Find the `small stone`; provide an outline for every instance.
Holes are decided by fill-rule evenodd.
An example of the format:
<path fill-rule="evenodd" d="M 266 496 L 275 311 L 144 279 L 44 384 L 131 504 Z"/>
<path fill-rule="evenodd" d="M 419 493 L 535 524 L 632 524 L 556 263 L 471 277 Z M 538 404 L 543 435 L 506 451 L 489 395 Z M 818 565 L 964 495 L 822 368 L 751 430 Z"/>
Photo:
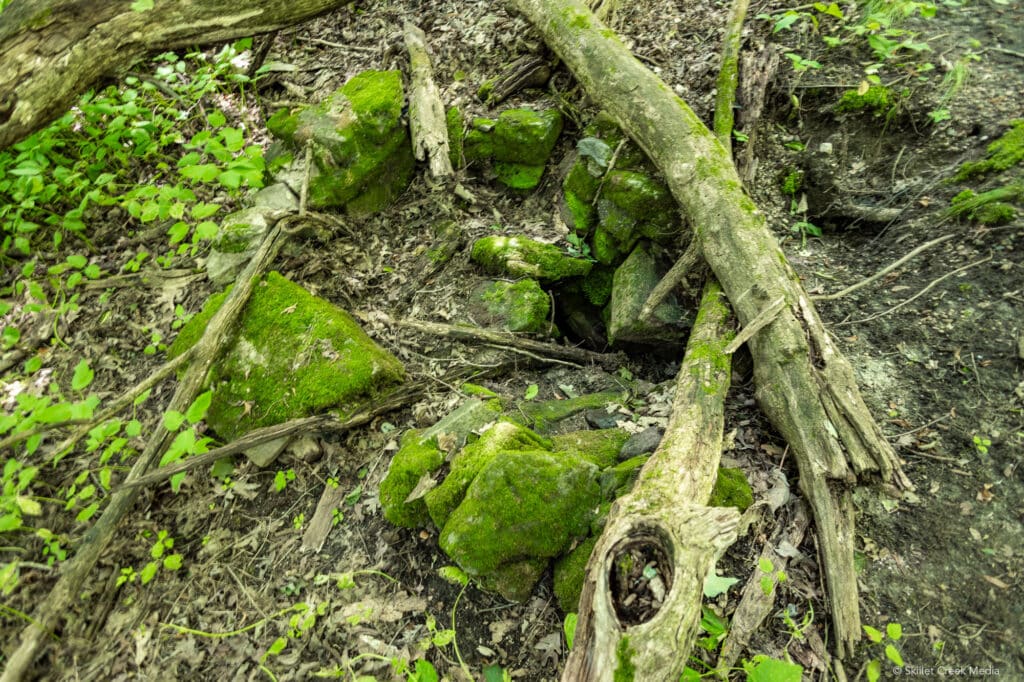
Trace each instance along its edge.
<path fill-rule="evenodd" d="M 829 142 L 824 142 L 819 145 L 819 152 L 823 154 L 829 154 L 829 155 L 833 153 L 833 144 Z"/>
<path fill-rule="evenodd" d="M 618 458 L 621 462 L 643 454 L 654 452 L 660 443 L 664 433 L 662 429 L 655 426 L 651 426 L 638 433 L 631 436 L 623 445 L 619 452 Z"/>
<path fill-rule="evenodd" d="M 618 415 L 614 413 L 610 414 L 605 409 L 591 409 L 584 412 L 584 419 L 591 428 L 600 430 L 605 429 L 616 428 Z"/>

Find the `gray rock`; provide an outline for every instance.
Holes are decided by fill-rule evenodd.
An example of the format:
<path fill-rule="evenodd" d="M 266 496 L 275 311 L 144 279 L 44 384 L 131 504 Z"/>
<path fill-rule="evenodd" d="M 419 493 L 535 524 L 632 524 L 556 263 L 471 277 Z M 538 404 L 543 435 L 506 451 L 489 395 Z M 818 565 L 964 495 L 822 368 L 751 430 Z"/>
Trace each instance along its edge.
<path fill-rule="evenodd" d="M 617 414 L 609 414 L 605 409 L 593 409 L 585 411 L 584 416 L 585 420 L 590 427 L 594 429 L 608 429 L 617 427 Z"/>
<path fill-rule="evenodd" d="M 644 430 L 631 436 L 623 445 L 619 452 L 618 458 L 621 462 L 648 453 L 654 452 L 660 443 L 664 432 L 660 427 L 652 426 Z"/>

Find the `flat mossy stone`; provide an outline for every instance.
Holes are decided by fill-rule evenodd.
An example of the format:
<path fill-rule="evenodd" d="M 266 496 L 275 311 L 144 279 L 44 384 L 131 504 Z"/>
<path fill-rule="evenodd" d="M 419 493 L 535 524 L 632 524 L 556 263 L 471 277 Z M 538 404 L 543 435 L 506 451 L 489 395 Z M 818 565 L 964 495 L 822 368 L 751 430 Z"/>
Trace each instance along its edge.
<path fill-rule="evenodd" d="M 533 165 L 509 162 L 495 161 L 493 168 L 498 181 L 511 189 L 523 190 L 532 189 L 538 185 L 545 169 L 544 165 Z"/>
<path fill-rule="evenodd" d="M 215 390 L 206 423 L 225 440 L 231 441 L 253 429 L 335 409 L 342 417 L 404 380 L 404 368 L 396 358 L 375 343 L 348 313 L 272 271 L 255 287 L 242 315 L 234 338 L 212 370 L 210 386 Z M 183 327 L 168 354 L 173 358 L 191 347 L 202 335 L 208 323 L 226 297 L 227 291 L 210 297 L 202 310 Z"/>
<path fill-rule="evenodd" d="M 618 463 L 618 452 L 629 437 L 626 431 L 616 428 L 595 430 L 594 429 L 574 431 L 552 436 L 553 452 L 567 452 L 593 463 L 601 469 L 614 466 Z"/>
<path fill-rule="evenodd" d="M 497 327 L 512 332 L 537 333 L 549 327 L 550 300 L 537 281 L 532 279 L 524 279 L 514 283 L 502 281 L 483 282 L 472 292 L 470 305 L 475 321 L 486 327 Z"/>
<path fill-rule="evenodd" d="M 551 445 L 549 441 L 527 428 L 506 419 L 501 419 L 481 435 L 478 440 L 465 446 L 452 458 L 450 470 L 442 483 L 428 493 L 424 498 L 431 518 L 438 528 L 442 528 L 452 512 L 462 501 L 467 489 L 484 465 L 496 456 L 498 452 L 505 451 L 548 449 Z"/>
<path fill-rule="evenodd" d="M 598 201 L 597 208 L 599 229 L 603 236 L 609 239 L 614 246 L 616 252 L 623 253 L 629 253 L 633 248 L 641 236 L 639 229 L 639 221 L 625 210 L 602 196 Z"/>
<path fill-rule="evenodd" d="M 310 207 L 317 208 L 346 207 L 352 214 L 365 215 L 378 211 L 403 192 L 413 174 L 415 162 L 408 133 L 403 127 L 383 144 L 362 147 L 355 153 L 347 157 L 345 164 L 336 164 L 335 157 L 322 153 L 314 155 L 315 169 L 311 174 L 309 183 L 308 200 Z"/>
<path fill-rule="evenodd" d="M 677 206 L 667 186 L 646 173 L 632 171 L 616 170 L 607 174 L 599 202 L 602 225 L 619 240 L 621 246 L 625 251 L 633 247 L 628 237 L 633 235 L 642 236 L 663 243 L 675 241 L 681 232 Z M 606 206 L 601 211 L 600 202 L 609 201 L 618 211 Z M 619 220 L 620 226 L 611 224 L 612 219 Z"/>
<path fill-rule="evenodd" d="M 464 157 L 467 162 L 471 161 L 489 159 L 493 157 L 493 139 L 492 134 L 496 121 L 491 118 L 474 118 L 464 137 L 463 146 Z"/>
<path fill-rule="evenodd" d="M 483 386 L 473 383 L 467 382 L 460 385 L 460 390 L 467 395 L 485 398 L 498 398 L 499 394 Z"/>
<path fill-rule="evenodd" d="M 605 391 L 562 400 L 530 401 L 525 401 L 518 404 L 519 415 L 531 426 L 540 433 L 544 433 L 550 429 L 558 422 L 587 410 L 604 408 L 613 403 L 621 403 L 624 399 L 623 393 L 616 391 Z"/>
<path fill-rule="evenodd" d="M 436 470 L 444 463 L 445 454 L 438 448 L 436 438 L 424 438 L 421 430 L 410 430 L 404 434 L 400 447 L 391 460 L 387 473 L 380 485 L 379 496 L 385 518 L 395 525 L 411 528 L 425 526 L 430 519 L 423 497 L 407 500 L 425 476 Z"/>
<path fill-rule="evenodd" d="M 584 236 L 590 233 L 597 221 L 597 208 L 592 204 L 600 183 L 600 177 L 592 174 L 585 159 L 578 158 L 563 181 L 563 198 L 566 210 L 563 219 L 569 228 L 579 235 Z"/>
<path fill-rule="evenodd" d="M 527 109 L 509 109 L 500 114 L 493 128 L 492 152 L 494 160 L 531 166 L 541 166 L 545 165 L 561 132 L 563 124 L 561 113 L 555 108 L 537 112 Z"/>
<path fill-rule="evenodd" d="M 707 506 L 724 507 L 737 507 L 741 513 L 753 504 L 753 497 L 751 488 L 744 474 L 741 469 L 721 467 L 718 471 L 716 482 Z"/>
<path fill-rule="evenodd" d="M 554 565 L 554 592 L 561 608 L 566 613 L 574 613 L 578 611 L 579 601 L 586 575 L 586 565 L 598 540 L 598 536 L 591 536 L 556 561 Z"/>
<path fill-rule="evenodd" d="M 640 313 L 651 292 L 660 279 L 655 261 L 644 242 L 640 242 L 630 255 L 616 270 L 614 275 L 608 327 L 609 340 L 613 344 L 625 342 L 653 344 L 665 342 L 673 343 L 679 341 L 685 332 L 683 323 L 687 315 L 671 295 L 655 309 L 649 320 L 640 319 Z"/>
<path fill-rule="evenodd" d="M 619 149 L 615 163 L 615 168 L 622 170 L 648 170 L 651 166 L 642 150 L 632 141 L 607 112 L 601 111 L 584 129 L 584 137 L 593 137 L 601 140 L 612 150 Z"/>
<path fill-rule="evenodd" d="M 502 571 L 506 566 L 518 564 L 524 560 L 548 560 L 557 557 L 567 550 L 575 540 L 586 535 L 600 498 L 596 465 L 572 456 L 534 450 L 530 451 L 500 451 L 484 465 L 469 486 L 461 503 L 451 514 L 440 533 L 439 542 L 442 549 L 470 576 L 509 599 L 522 600 L 530 593 L 537 575 L 522 571 Z"/>
<path fill-rule="evenodd" d="M 460 448 L 464 446 L 469 436 L 499 418 L 502 412 L 502 405 L 496 394 L 492 394 L 488 399 L 480 399 L 484 396 L 472 397 L 464 401 L 459 407 L 431 426 L 423 431 L 422 437 L 426 439 L 438 439 L 444 434 L 454 438 L 454 448 Z"/>
<path fill-rule="evenodd" d="M 478 239 L 472 247 L 471 259 L 489 272 L 517 277 L 529 277 L 549 282 L 586 275 L 594 265 L 589 261 L 569 256 L 561 249 L 555 245 L 538 242 L 522 236 L 499 236 L 495 235 Z"/>

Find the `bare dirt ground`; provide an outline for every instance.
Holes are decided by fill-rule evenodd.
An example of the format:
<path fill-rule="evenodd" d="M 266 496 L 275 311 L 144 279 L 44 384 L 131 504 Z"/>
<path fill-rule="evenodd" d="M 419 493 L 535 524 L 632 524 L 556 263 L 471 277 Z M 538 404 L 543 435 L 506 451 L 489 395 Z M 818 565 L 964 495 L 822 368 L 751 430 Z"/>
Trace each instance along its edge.
<path fill-rule="evenodd" d="M 842 90 L 859 86 L 868 48 L 854 43 L 828 50 L 810 30 L 772 32 L 772 22 L 754 16 L 785 10 L 783 3 L 760 3 L 749 10 L 744 49 L 770 45 L 822 65 L 797 73 L 786 56 L 768 89 L 763 117 L 750 136 L 758 166 L 750 189 L 811 295 L 826 295 L 861 281 L 933 238 L 953 237 L 849 296 L 817 303 L 823 319 L 856 370 L 865 399 L 899 453 L 916 490 L 902 493 L 865 485 L 857 490 L 857 551 L 863 623 L 879 628 L 900 622 L 904 635 L 897 645 L 908 667 L 998 669 L 1000 679 L 1023 679 L 1024 480 L 1024 225 L 1020 212 L 1010 224 L 988 228 L 946 217 L 949 199 L 971 183 L 946 183 L 963 161 L 977 159 L 1024 109 L 1024 4 L 992 1 L 941 4 L 934 19 L 909 24 L 932 50 L 886 72 L 885 80 L 909 91 L 890 120 L 868 112 L 834 113 Z M 459 655 L 476 677 L 497 664 L 521 681 L 557 680 L 566 655 L 560 613 L 547 576 L 525 603 L 513 604 L 471 586 L 463 593 L 437 573 L 450 562 L 437 547 L 436 532 L 396 529 L 382 519 L 376 490 L 403 429 L 429 424 L 460 403 L 457 387 L 444 383 L 445 372 L 509 360 L 493 351 L 396 330 L 384 318 L 458 319 L 467 282 L 478 274 L 464 251 L 424 281 L 418 264 L 438 217 L 455 218 L 467 242 L 493 233 L 522 233 L 565 245 L 552 220 L 560 183 L 553 163 L 539 189 L 524 196 L 501 189 L 471 167 L 462 182 L 479 200 L 473 207 L 430 190 L 420 175 L 392 209 L 351 225 L 351 235 L 289 246 L 275 268 L 313 292 L 356 313 L 371 335 L 401 358 L 429 397 L 338 438 L 320 438 L 320 457 L 275 465 L 296 472 L 284 492 L 274 492 L 275 471 L 240 464 L 230 485 L 193 472 L 178 496 L 164 486 L 148 490 L 95 572 L 68 626 L 36 666 L 39 679 L 309 679 L 323 671 L 345 679 L 392 679 L 390 659 L 427 658 L 452 679 L 461 679 Z M 297 65 L 260 91 L 261 101 L 319 99 L 364 69 L 407 68 L 399 29 L 407 18 L 425 29 L 445 102 L 460 105 L 468 116 L 492 113 L 475 98 L 476 88 L 504 64 L 544 46 L 528 25 L 497 2 L 360 2 L 277 36 L 270 58 Z M 726 5 L 653 0 L 620 8 L 612 24 L 635 53 L 709 123 Z M 96 359 L 97 377 L 113 396 L 146 376 L 160 360 L 141 354 L 154 328 L 173 338 L 165 288 L 131 287 L 81 301 L 86 314 L 71 322 L 69 368 L 83 355 Z M 729 396 L 726 461 L 744 468 L 759 500 L 782 475 L 796 498 L 774 515 L 758 519 L 720 563 L 720 572 L 747 581 L 765 540 L 791 519 L 798 495 L 796 466 L 754 402 L 749 378 L 738 374 Z M 813 527 L 793 557 L 770 619 L 745 654 L 787 655 L 805 667 L 805 679 L 831 679 L 829 633 Z M 633 353 L 616 372 L 567 366 L 539 367 L 527 357 L 512 371 L 479 380 L 502 395 L 520 397 L 529 384 L 538 384 L 540 398 L 555 398 L 566 383 L 581 392 L 614 384 L 635 396 L 622 412 L 634 421 L 664 419 L 666 398 L 654 387 L 673 378 L 680 354 Z M 569 122 L 559 147 L 567 152 L 595 110 L 562 66 L 543 91 L 525 91 L 504 105 L 559 106 Z M 163 573 L 149 586 L 114 584 L 121 567 L 146 563 L 154 530 L 169 529 L 185 559 L 183 570 Z M 329 478 L 346 491 L 341 516 L 320 553 L 300 553 L 301 519 L 310 519 Z M 8 605 L 29 613 L 51 583 L 49 573 L 23 571 L 23 587 Z M 961 88 L 943 103 L 942 75 L 968 51 L 977 55 Z M 169 294 L 189 312 L 197 311 L 211 291 L 202 279 Z M 803 170 L 807 210 L 794 212 L 781 184 L 793 170 Z M 883 650 L 866 642 L 844 669 L 851 680 Z M 308 628 L 289 620 L 297 603 L 329 605 Z M 457 645 L 419 647 L 431 630 L 455 629 Z M 0 629 L 6 655 L 22 623 L 3 613 Z M 735 590 L 710 604 L 726 618 L 736 606 Z M 819 237 L 790 229 L 804 218 L 823 230 Z M 296 631 L 281 653 L 267 655 L 276 639 Z M 945 107 L 949 117 L 935 124 L 927 112 Z M 923 60 L 936 64 L 936 73 L 918 72 Z M 149 401 L 158 404 L 171 394 L 166 387 Z"/>

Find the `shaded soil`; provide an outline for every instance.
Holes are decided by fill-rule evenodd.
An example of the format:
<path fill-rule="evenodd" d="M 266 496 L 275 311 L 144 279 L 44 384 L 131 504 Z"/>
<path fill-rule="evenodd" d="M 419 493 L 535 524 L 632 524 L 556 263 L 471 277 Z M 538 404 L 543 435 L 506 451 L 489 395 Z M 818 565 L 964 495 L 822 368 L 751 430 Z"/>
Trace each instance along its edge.
<path fill-rule="evenodd" d="M 897 491 L 867 484 L 855 490 L 862 620 L 875 628 L 900 622 L 904 635 L 897 645 L 907 666 L 998 668 L 1004 679 L 1023 678 L 1024 523 L 1024 225 L 1020 210 L 1010 224 L 990 228 L 946 216 L 950 198 L 964 188 L 985 189 L 997 180 L 946 183 L 963 161 L 976 159 L 1024 108 L 1024 4 L 992 1 L 940 8 L 935 19 L 908 23 L 930 47 L 937 73 L 922 72 L 920 55 L 885 74 L 907 91 L 891 118 L 832 110 L 845 87 L 858 87 L 869 51 L 852 44 L 829 50 L 810 32 L 771 32 L 771 23 L 752 17 L 785 9 L 782 5 L 752 6 L 745 41 L 748 51 L 766 44 L 820 62 L 823 68 L 795 73 L 785 57 L 767 92 L 764 116 L 748 133 L 758 165 L 750 189 L 811 295 L 827 295 L 862 280 L 933 238 L 954 235 L 870 285 L 817 307 L 857 373 L 866 402 L 901 456 L 915 491 Z M 532 383 L 544 400 L 618 385 L 632 393 L 620 412 L 637 430 L 666 421 L 679 354 L 632 350 L 615 369 L 545 366 L 528 357 L 399 331 L 387 319 L 409 317 L 443 322 L 464 319 L 465 284 L 480 276 L 463 249 L 441 268 L 424 258 L 438 219 L 455 219 L 466 242 L 491 234 L 523 234 L 566 245 L 553 220 L 560 180 L 553 162 L 538 190 L 525 195 L 500 189 L 473 166 L 461 181 L 479 200 L 473 206 L 430 189 L 421 176 L 385 214 L 348 223 L 348 231 L 288 245 L 276 268 L 309 290 L 352 311 L 376 339 L 403 360 L 428 397 L 355 431 L 316 439 L 316 454 L 308 460 L 284 459 L 269 471 L 240 463 L 229 484 L 193 472 L 177 496 L 164 486 L 148 490 L 102 560 L 56 644 L 35 667 L 40 679 L 308 679 L 321 670 L 391 679 L 391 659 L 427 658 L 452 679 L 461 679 L 459 656 L 476 677 L 498 664 L 518 680 L 556 680 L 566 654 L 560 612 L 547 575 L 527 602 L 515 605 L 470 586 L 464 592 L 437 572 L 451 562 L 437 548 L 436 531 L 395 529 L 383 520 L 376 491 L 402 430 L 431 424 L 459 404 L 459 380 L 470 376 L 503 395 L 519 398 Z M 419 22 L 435 52 L 435 74 L 446 100 L 473 116 L 494 113 L 474 98 L 479 84 L 516 56 L 542 48 L 527 24 L 497 4 L 445 1 L 434 3 L 398 2 L 348 8 L 277 36 L 270 58 L 299 66 L 261 87 L 261 102 L 321 98 L 364 68 L 406 68 L 399 28 L 406 18 Z M 56 348 L 50 360 L 58 377 L 84 356 L 92 358 L 102 390 L 111 397 L 145 377 L 161 360 L 141 353 L 155 328 L 171 339 L 174 302 L 195 313 L 211 290 L 199 277 L 176 286 L 127 286 L 83 296 L 83 314 L 68 321 L 70 349 Z M 725 5 L 654 0 L 621 8 L 613 24 L 634 51 L 710 124 Z M 756 406 L 748 376 L 738 370 L 729 397 L 724 465 L 743 467 L 759 500 L 785 480 L 794 497 L 775 514 L 761 514 L 723 559 L 718 572 L 747 581 L 766 539 L 791 519 L 799 492 L 793 459 Z M 829 626 L 812 524 L 778 591 L 774 612 L 745 655 L 791 656 L 811 679 L 830 679 Z M 569 121 L 560 154 L 595 112 L 564 67 L 558 67 L 545 91 L 525 91 L 504 105 L 559 106 Z M 152 584 L 115 585 L 121 568 L 145 564 L 155 532 L 168 529 L 186 560 L 182 571 L 161 573 Z M 345 492 L 340 517 L 319 553 L 300 552 L 303 531 L 330 480 Z M 52 572 L 28 567 L 6 605 L 30 613 L 52 583 Z M 978 55 L 960 89 L 942 102 L 941 75 L 968 50 Z M 305 630 L 288 620 L 296 603 L 330 606 Z M 843 667 L 850 680 L 883 650 L 867 642 Z M 781 190 L 785 177 L 802 169 L 807 210 Z M 9 655 L 21 623 L 2 612 L 3 655 Z M 458 645 L 419 646 L 435 630 L 455 627 Z M 736 606 L 738 587 L 709 605 L 726 618 Z M 806 239 L 790 228 L 805 219 L 823 230 Z M 284 491 L 275 492 L 276 469 L 296 472 Z M 106 254 L 115 272 L 124 250 L 115 242 Z M 289 630 L 295 635 L 278 655 L 266 653 Z M 949 119 L 933 124 L 927 112 L 948 108 Z M 172 392 L 166 385 L 147 404 L 162 405 Z"/>

